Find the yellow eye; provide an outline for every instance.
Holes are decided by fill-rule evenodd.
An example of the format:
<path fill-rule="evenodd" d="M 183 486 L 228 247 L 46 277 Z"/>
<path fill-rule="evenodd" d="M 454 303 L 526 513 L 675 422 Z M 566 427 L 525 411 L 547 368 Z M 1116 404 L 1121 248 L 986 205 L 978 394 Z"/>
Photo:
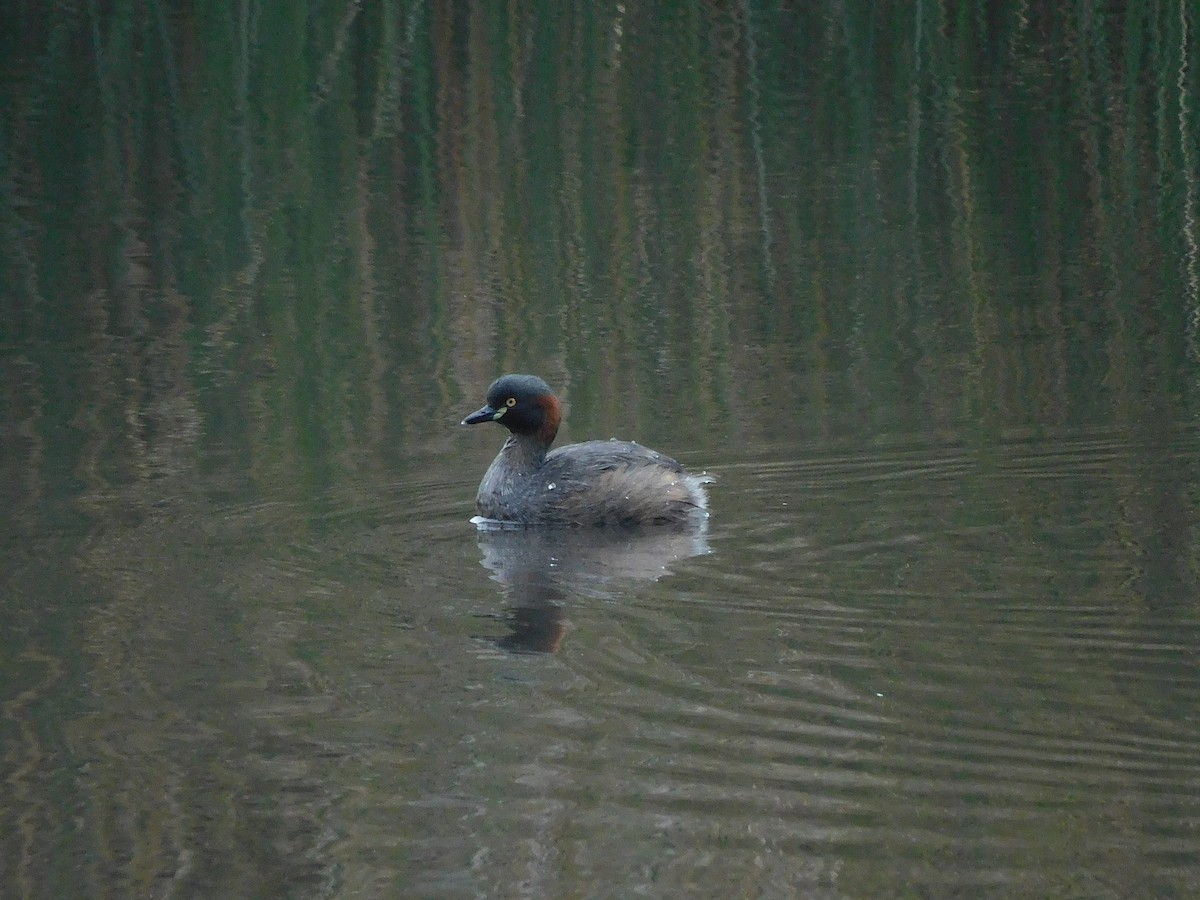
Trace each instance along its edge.
<path fill-rule="evenodd" d="M 506 407 L 512 408 L 516 405 L 517 401 L 515 397 L 508 397 L 505 402 Z"/>

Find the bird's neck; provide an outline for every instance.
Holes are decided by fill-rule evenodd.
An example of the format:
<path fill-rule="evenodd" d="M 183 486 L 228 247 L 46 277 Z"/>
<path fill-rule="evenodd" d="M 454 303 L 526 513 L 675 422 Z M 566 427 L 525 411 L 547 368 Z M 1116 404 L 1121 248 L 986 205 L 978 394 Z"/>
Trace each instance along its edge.
<path fill-rule="evenodd" d="M 540 467 L 544 461 L 550 446 L 540 435 L 526 435 L 513 433 L 509 436 L 501 451 L 511 469 L 523 473 L 531 473 Z"/>

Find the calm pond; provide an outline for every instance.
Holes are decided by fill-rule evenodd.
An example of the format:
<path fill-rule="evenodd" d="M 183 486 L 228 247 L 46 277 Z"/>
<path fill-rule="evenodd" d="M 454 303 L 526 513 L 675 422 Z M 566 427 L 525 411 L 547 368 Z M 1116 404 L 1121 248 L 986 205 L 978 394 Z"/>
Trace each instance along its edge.
<path fill-rule="evenodd" d="M 0 888 L 3 898 L 248 897 L 1196 897 L 1200 886 L 1200 17 L 1190 4 L 782 3 L 91 3 L 10 4 L 0 16 Z M 567 411 L 559 443 L 614 436 L 639 441 L 714 477 L 707 528 L 477 530 L 474 491 L 505 432 L 459 426 L 502 372 L 537 372 L 557 390 Z"/>

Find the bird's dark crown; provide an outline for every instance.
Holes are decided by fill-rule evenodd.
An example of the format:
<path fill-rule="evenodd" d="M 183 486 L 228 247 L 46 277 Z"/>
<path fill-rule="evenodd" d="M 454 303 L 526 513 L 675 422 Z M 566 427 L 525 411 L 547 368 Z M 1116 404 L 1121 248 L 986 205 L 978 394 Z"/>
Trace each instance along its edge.
<path fill-rule="evenodd" d="M 500 414 L 495 420 L 516 434 L 535 434 L 548 444 L 554 440 L 561 420 L 561 410 L 559 402 L 546 382 L 537 376 L 522 374 L 509 374 L 498 379 L 489 387 L 486 404 Z"/>

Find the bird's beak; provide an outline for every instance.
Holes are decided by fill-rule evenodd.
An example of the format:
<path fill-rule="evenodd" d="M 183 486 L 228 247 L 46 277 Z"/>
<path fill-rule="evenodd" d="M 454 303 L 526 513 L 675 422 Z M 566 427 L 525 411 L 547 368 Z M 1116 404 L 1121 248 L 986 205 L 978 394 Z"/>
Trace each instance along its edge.
<path fill-rule="evenodd" d="M 489 405 L 485 405 L 484 407 L 464 418 L 460 424 L 465 425 L 472 425 L 497 420 L 503 415 L 507 408 L 503 406 L 499 411 Z"/>

